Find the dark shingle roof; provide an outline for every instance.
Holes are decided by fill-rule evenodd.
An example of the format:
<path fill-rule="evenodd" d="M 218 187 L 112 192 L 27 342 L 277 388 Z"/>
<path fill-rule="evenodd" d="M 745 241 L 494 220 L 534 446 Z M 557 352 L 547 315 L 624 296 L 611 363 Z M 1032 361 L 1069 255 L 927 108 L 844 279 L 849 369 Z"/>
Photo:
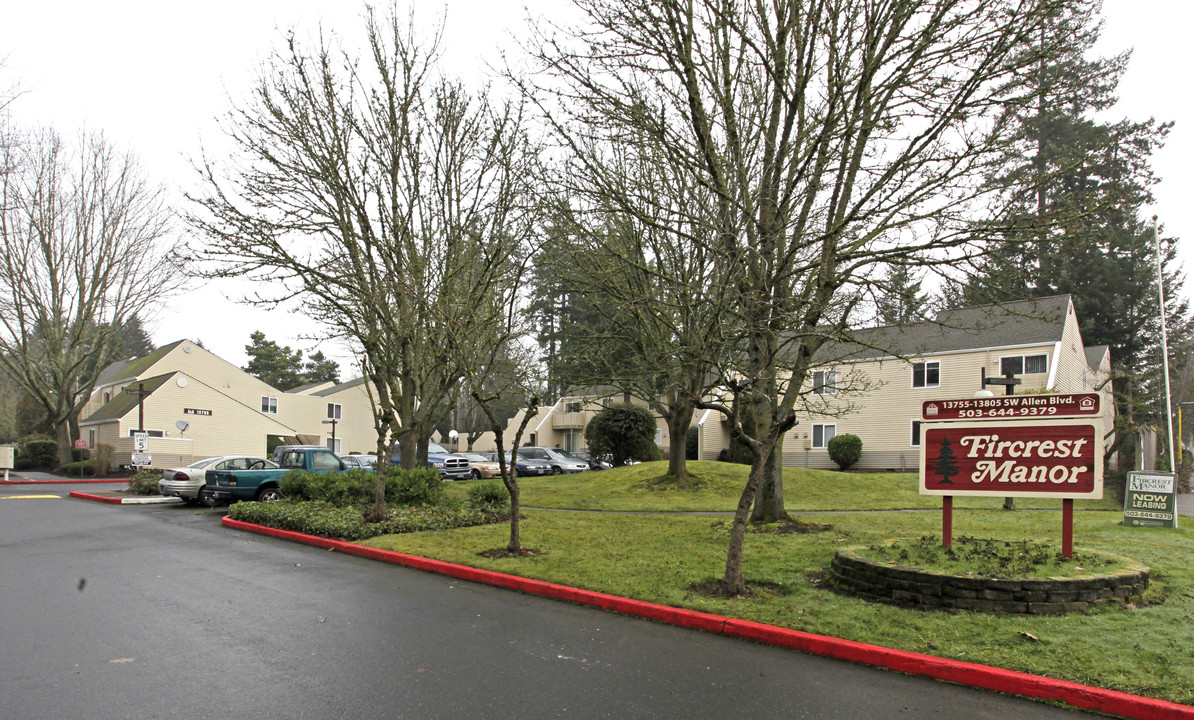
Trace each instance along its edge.
<path fill-rule="evenodd" d="M 172 350 L 186 340 L 181 340 L 161 347 L 144 356 L 115 362 L 106 367 L 99 375 L 96 382 L 97 388 L 123 379 L 131 379 L 150 368 Z"/>
<path fill-rule="evenodd" d="M 122 418 L 138 405 L 138 396 L 128 393 L 120 392 L 112 396 L 111 400 L 94 413 L 83 420 L 85 422 L 115 420 Z M 154 377 L 140 380 L 138 384 L 143 384 L 146 392 L 151 394 L 158 389 L 171 377 L 177 373 L 172 372 Z"/>
<path fill-rule="evenodd" d="M 362 385 L 366 380 L 362 377 L 332 386 L 329 388 L 311 393 L 312 396 L 325 397 L 356 386 Z"/>
<path fill-rule="evenodd" d="M 1052 297 L 1008 303 L 942 311 L 935 320 L 907 325 L 854 330 L 851 335 L 855 342 L 828 342 L 817 354 L 816 364 L 895 357 L 910 358 L 939 353 L 962 351 L 982 348 L 1016 346 L 1057 342 L 1061 339 L 1070 305 L 1070 295 Z"/>
<path fill-rule="evenodd" d="M 1105 345 L 1099 345 L 1085 348 L 1085 353 L 1088 366 L 1092 371 L 1097 371 L 1101 368 L 1103 360 L 1109 353 L 1109 346 Z"/>

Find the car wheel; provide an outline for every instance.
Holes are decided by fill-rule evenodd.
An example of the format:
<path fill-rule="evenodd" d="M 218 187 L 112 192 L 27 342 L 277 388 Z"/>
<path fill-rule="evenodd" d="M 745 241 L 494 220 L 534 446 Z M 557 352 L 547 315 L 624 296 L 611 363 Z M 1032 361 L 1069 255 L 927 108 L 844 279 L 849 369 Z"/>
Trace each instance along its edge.
<path fill-rule="evenodd" d="M 551 474 L 553 475 L 557 475 L 562 474 L 562 469 L 558 466 L 552 466 L 551 470 Z"/>
<path fill-rule="evenodd" d="M 474 468 L 471 472 L 471 475 L 472 479 L 481 479 L 481 472 L 477 469 Z"/>
<path fill-rule="evenodd" d="M 281 500 L 283 496 L 279 488 L 272 486 L 261 489 L 258 493 L 256 499 L 262 502 L 272 502 Z"/>
<path fill-rule="evenodd" d="M 209 507 L 214 507 L 216 503 L 215 501 L 214 494 L 207 487 L 203 487 L 198 491 L 197 498 L 197 503 Z"/>

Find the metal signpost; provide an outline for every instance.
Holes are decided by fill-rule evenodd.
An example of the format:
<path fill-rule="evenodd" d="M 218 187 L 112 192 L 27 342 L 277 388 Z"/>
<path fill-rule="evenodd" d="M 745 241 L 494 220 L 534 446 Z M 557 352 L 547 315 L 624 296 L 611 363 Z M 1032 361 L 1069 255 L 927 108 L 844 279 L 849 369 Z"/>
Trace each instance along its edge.
<path fill-rule="evenodd" d="M 943 546 L 952 545 L 952 500 L 955 495 L 1058 498 L 1063 500 L 1063 556 L 1072 557 L 1073 499 L 1102 499 L 1103 492 L 1102 422 L 1091 417 L 1099 414 L 1099 397 L 1093 394 L 1012 396 L 932 401 L 922 407 L 920 458 L 920 493 L 943 497 Z"/>
<path fill-rule="evenodd" d="M 147 453 L 149 436 L 148 432 L 138 431 L 133 433 L 134 447 L 134 452 L 132 453 L 130 463 L 135 467 L 151 465 L 152 459 L 150 453 Z"/>

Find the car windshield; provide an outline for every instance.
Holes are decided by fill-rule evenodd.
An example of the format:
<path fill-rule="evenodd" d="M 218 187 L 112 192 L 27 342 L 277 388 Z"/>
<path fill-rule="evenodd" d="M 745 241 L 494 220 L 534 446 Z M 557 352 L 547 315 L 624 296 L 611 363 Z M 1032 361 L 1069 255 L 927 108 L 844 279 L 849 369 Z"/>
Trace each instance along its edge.
<path fill-rule="evenodd" d="M 549 454 L 554 454 L 564 459 L 579 460 L 575 455 L 566 451 L 559 449 L 548 449 Z"/>
<path fill-rule="evenodd" d="M 223 456 L 217 456 L 215 457 L 207 458 L 196 462 L 186 467 L 191 468 L 200 468 L 204 467 L 209 464 L 214 463 L 223 459 Z"/>
<path fill-rule="evenodd" d="M 428 452 L 438 454 L 452 454 L 447 449 L 435 442 L 429 440 L 428 447 Z"/>
<path fill-rule="evenodd" d="M 467 459 L 471 461 L 478 462 L 489 462 L 489 458 L 479 454 L 470 453 L 466 453 L 462 455 Z"/>

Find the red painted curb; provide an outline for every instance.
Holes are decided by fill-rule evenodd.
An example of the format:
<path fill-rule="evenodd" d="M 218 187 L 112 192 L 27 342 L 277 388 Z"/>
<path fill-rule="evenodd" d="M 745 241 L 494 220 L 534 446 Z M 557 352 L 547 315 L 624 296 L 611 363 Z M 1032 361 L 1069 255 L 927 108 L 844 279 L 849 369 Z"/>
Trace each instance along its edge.
<path fill-rule="evenodd" d="M 44 480 L 40 481 L 36 480 L 0 481 L 0 485 L 38 485 L 69 484 L 89 484 L 112 483 L 126 483 L 131 481 L 127 478 L 122 479 L 90 479 L 68 480 Z"/>
<path fill-rule="evenodd" d="M 253 524 L 224 517 L 222 523 L 229 527 L 386 562 L 553 599 L 559 599 L 628 615 L 857 663 L 1029 698 L 1062 701 L 1072 706 L 1142 720 L 1194 720 L 1194 707 L 1117 691 L 983 665 L 888 648 L 754 622 L 652 603 L 491 571 Z"/>
<path fill-rule="evenodd" d="M 108 497 L 84 493 L 77 491 L 73 491 L 68 494 L 71 497 L 109 503 L 118 504 L 122 503 L 123 498 L 118 498 Z"/>

